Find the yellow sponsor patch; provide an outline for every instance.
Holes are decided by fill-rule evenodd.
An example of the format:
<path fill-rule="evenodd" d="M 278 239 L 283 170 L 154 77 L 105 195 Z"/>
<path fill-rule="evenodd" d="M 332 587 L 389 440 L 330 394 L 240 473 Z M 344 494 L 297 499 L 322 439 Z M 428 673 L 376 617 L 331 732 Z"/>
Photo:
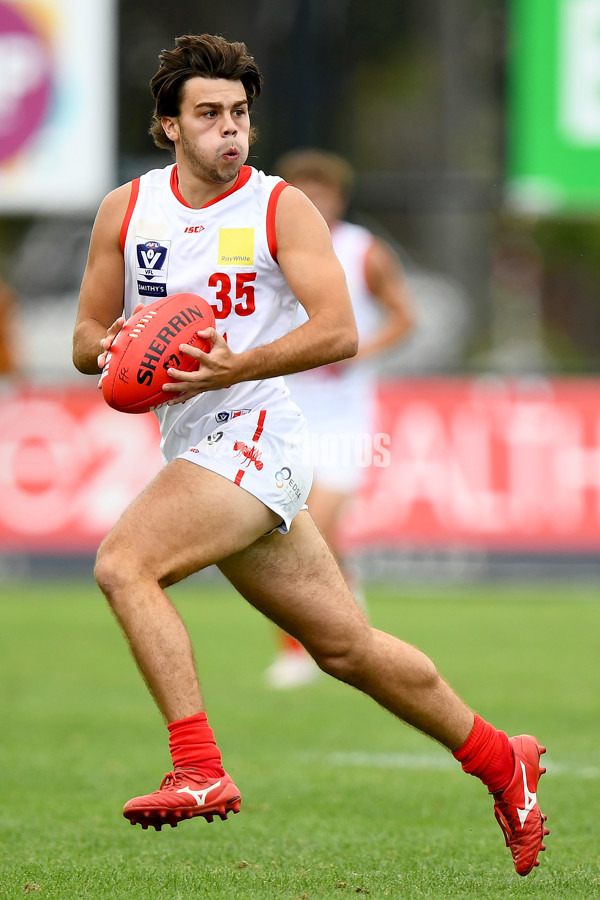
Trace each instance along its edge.
<path fill-rule="evenodd" d="M 219 230 L 218 263 L 222 266 L 252 266 L 254 262 L 254 228 L 222 228 Z"/>

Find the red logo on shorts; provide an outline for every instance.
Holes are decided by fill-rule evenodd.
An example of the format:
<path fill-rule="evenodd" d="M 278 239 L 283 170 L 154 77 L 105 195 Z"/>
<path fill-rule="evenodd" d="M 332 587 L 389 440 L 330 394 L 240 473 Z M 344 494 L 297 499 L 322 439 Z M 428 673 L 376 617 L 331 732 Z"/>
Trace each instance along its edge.
<path fill-rule="evenodd" d="M 236 456 L 244 458 L 244 463 L 248 469 L 253 462 L 258 471 L 262 471 L 264 463 L 260 459 L 261 455 L 261 451 L 256 448 L 256 446 L 250 446 L 242 441 L 236 441 L 233 447 L 234 451 L 237 451 Z"/>

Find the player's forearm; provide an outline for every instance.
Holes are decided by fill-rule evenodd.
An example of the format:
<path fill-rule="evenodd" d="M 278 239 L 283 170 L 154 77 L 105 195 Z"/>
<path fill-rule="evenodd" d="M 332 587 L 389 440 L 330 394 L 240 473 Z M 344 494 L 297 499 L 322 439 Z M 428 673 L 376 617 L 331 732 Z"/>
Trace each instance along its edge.
<path fill-rule="evenodd" d="M 272 343 L 255 348 L 237 355 L 238 381 L 248 381 L 285 375 L 325 365 L 355 356 L 358 348 L 358 338 L 356 328 L 353 321 L 327 332 L 321 331 L 316 320 L 312 320 Z"/>
<path fill-rule="evenodd" d="M 96 360 L 103 349 L 101 341 L 106 335 L 107 331 L 105 327 L 95 320 L 85 320 L 76 325 L 73 337 L 73 362 L 76 368 L 84 374 L 97 374 L 101 371 Z"/>

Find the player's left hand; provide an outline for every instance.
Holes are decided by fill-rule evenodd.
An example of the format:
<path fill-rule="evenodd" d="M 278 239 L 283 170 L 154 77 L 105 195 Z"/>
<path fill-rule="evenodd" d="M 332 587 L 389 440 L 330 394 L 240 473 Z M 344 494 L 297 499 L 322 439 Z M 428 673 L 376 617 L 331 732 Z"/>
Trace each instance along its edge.
<path fill-rule="evenodd" d="M 225 339 L 213 327 L 197 332 L 200 337 L 206 340 L 212 345 L 210 351 L 206 352 L 186 344 L 181 344 L 179 350 L 199 361 L 199 369 L 189 372 L 171 368 L 167 369 L 168 375 L 175 380 L 162 386 L 164 391 L 178 395 L 167 402 L 169 406 L 183 403 L 190 398 L 206 391 L 219 390 L 230 386 L 235 382 L 236 356 L 229 347 Z"/>

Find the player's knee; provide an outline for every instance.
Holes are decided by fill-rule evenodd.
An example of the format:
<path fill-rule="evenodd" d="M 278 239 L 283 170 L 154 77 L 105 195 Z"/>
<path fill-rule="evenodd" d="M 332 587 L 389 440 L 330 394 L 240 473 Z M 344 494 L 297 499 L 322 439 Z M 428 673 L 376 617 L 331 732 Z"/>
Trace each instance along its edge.
<path fill-rule="evenodd" d="M 127 554 L 114 547 L 109 546 L 105 543 L 99 548 L 94 569 L 94 576 L 98 586 L 110 602 L 132 581 L 131 562 Z"/>
<path fill-rule="evenodd" d="M 315 661 L 324 672 L 341 681 L 352 684 L 356 683 L 364 666 L 364 658 L 363 651 L 351 641 L 339 640 L 332 644 L 315 649 L 314 655 Z"/>

